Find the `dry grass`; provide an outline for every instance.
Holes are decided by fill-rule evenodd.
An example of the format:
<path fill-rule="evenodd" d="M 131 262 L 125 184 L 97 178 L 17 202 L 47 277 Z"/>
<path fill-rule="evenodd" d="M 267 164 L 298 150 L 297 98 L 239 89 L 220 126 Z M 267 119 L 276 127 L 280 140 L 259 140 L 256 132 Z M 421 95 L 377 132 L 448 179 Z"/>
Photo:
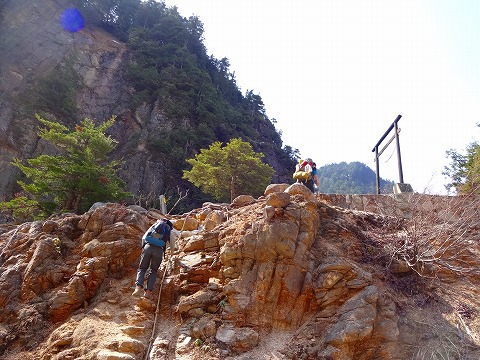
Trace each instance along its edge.
<path fill-rule="evenodd" d="M 442 198 L 442 203 L 433 205 L 429 202 L 431 198 L 424 196 L 409 196 L 403 198 L 403 203 L 398 202 L 405 217 L 392 216 L 386 217 L 386 221 L 383 227 L 374 231 L 373 237 L 376 243 L 381 246 L 390 259 L 388 266 L 394 261 L 404 262 L 411 269 L 421 276 L 434 277 L 450 276 L 453 274 L 475 276 L 479 276 L 478 261 L 480 239 L 479 235 L 480 223 L 480 197 L 476 196 L 448 197 Z M 400 213 L 398 208 L 391 208 L 388 212 L 393 215 Z"/>

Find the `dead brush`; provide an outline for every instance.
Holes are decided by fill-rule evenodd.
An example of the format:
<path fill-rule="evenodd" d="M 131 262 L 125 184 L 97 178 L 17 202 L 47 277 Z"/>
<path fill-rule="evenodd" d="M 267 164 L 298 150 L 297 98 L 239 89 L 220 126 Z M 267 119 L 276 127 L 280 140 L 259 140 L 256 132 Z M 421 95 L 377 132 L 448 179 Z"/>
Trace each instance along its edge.
<path fill-rule="evenodd" d="M 383 249 L 390 258 L 390 265 L 393 260 L 403 262 L 420 276 L 437 277 L 454 274 L 479 276 L 480 238 L 479 234 L 480 222 L 480 197 L 475 195 L 450 197 L 435 197 L 417 194 L 412 194 L 400 199 L 403 212 L 406 216 L 401 219 L 393 217 L 386 217 L 386 223 L 378 240 L 383 245 Z M 389 209 L 393 211 L 399 213 L 394 209 Z"/>

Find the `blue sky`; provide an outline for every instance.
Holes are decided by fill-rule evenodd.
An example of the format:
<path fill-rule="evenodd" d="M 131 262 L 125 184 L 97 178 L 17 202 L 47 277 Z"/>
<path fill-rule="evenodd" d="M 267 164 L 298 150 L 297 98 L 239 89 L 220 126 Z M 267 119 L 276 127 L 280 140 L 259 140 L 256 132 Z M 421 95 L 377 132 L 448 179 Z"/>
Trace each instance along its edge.
<path fill-rule="evenodd" d="M 480 131 L 476 124 L 480 122 L 480 1 L 474 0 L 265 0 L 165 0 L 168 6 L 176 5 L 183 16 L 197 15 L 204 24 L 207 52 L 218 58 L 228 57 L 242 92 L 250 89 L 261 96 L 270 119 L 276 118 L 276 128 L 281 131 L 284 144 L 300 150 L 302 156 L 314 158 L 318 166 L 330 163 L 360 161 L 375 170 L 374 156 L 371 150 L 398 115 L 402 114 L 400 141 L 404 180 L 418 192 L 443 193 L 446 179 L 440 174 L 448 163 L 445 152 L 452 148 L 461 151 L 471 142 L 480 139 Z M 399 181 L 395 148 L 393 142 L 380 157 L 380 175 L 384 178 Z"/>

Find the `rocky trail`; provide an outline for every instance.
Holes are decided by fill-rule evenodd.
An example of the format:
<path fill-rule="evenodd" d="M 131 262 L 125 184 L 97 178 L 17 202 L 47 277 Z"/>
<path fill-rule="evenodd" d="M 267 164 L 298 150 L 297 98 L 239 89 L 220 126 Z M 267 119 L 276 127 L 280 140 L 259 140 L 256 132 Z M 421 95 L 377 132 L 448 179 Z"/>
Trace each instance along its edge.
<path fill-rule="evenodd" d="M 262 197 L 239 196 L 230 204 L 207 204 L 184 215 L 162 215 L 158 210 L 114 204 L 96 204 L 84 215 L 62 214 L 46 220 L 18 225 L 5 224 L 0 227 L 0 358 L 5 359 L 250 359 L 480 359 L 479 240 L 479 220 L 466 214 L 478 210 L 478 198 L 454 205 L 442 198 L 416 195 L 402 199 L 386 196 L 357 196 L 313 195 L 302 185 L 275 184 L 268 187 Z M 172 256 L 168 254 L 159 271 L 153 300 L 131 297 L 140 249 L 140 237 L 154 220 L 165 216 L 174 222 L 177 252 Z M 436 217 L 422 227 L 428 236 L 418 237 L 417 248 L 423 252 L 420 239 L 428 238 L 431 250 L 448 241 L 438 260 L 409 267 L 403 247 L 413 239 L 410 224 L 434 213 Z M 452 271 L 453 266 L 467 271 Z"/>

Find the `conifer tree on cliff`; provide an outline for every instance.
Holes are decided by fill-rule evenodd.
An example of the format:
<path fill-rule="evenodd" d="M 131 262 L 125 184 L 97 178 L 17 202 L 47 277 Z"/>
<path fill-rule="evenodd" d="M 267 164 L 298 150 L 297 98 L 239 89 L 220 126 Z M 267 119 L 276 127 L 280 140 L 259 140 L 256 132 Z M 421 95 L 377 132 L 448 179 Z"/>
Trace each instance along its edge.
<path fill-rule="evenodd" d="M 56 211 L 65 211 L 78 213 L 87 210 L 94 202 L 120 200 L 128 195 L 123 189 L 124 185 L 122 181 L 116 174 L 121 163 L 117 161 L 108 161 L 107 156 L 115 147 L 117 142 L 109 136 L 105 135 L 105 131 L 115 122 L 114 116 L 97 127 L 91 119 L 85 119 L 71 131 L 62 124 L 44 119 L 37 115 L 37 119 L 45 126 L 39 128 L 39 137 L 54 146 L 57 151 L 57 155 L 49 155 L 43 154 L 35 158 L 29 159 L 25 165 L 20 159 L 14 159 L 12 164 L 20 169 L 28 180 L 18 182 L 24 191 L 12 200 L 0 204 L 0 208 L 12 210 L 15 217 L 24 217 L 23 221 L 32 216 L 41 218 L 49 215 Z"/>
<path fill-rule="evenodd" d="M 222 201 L 231 201 L 239 195 L 247 195 L 258 196 L 264 193 L 266 186 L 270 184 L 274 171 L 272 167 L 267 164 L 262 163 L 263 153 L 255 153 L 250 143 L 245 142 L 238 138 L 230 140 L 223 148 L 221 142 L 215 142 L 207 149 L 201 149 L 199 154 L 186 161 L 192 166 L 192 170 L 184 170 L 183 177 L 202 189 L 206 193 L 210 194 L 216 199 Z"/>

